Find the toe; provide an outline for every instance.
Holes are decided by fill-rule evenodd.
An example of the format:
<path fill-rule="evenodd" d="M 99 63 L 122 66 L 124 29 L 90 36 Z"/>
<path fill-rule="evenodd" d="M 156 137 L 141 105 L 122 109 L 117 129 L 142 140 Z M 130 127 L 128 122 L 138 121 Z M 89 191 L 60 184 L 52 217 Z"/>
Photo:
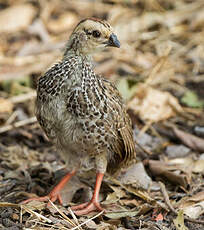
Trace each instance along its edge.
<path fill-rule="evenodd" d="M 96 210 L 100 211 L 104 210 L 100 205 L 98 202 L 92 202 L 88 203 L 87 205 L 87 203 L 73 207 L 72 210 L 75 210 L 74 213 L 79 216 L 81 215 L 85 215 L 91 212 Z"/>
<path fill-rule="evenodd" d="M 45 196 L 43 197 L 38 197 L 30 198 L 26 200 L 21 202 L 21 204 L 26 204 L 32 201 L 41 201 L 39 202 L 48 201 L 49 200 L 49 196 Z"/>
<path fill-rule="evenodd" d="M 50 194 L 49 197 L 49 198 L 52 203 L 53 203 L 58 200 L 61 206 L 62 204 L 63 206 L 63 203 L 61 195 L 59 194 L 54 195 Z M 51 204 L 50 202 L 49 202 L 47 206 L 49 207 Z"/>
<path fill-rule="evenodd" d="M 73 206 L 70 208 L 74 211 L 75 210 L 79 210 L 84 209 L 87 205 L 88 207 L 88 202 L 78 205 Z"/>
<path fill-rule="evenodd" d="M 97 210 L 101 211 L 105 210 L 101 207 L 100 203 L 96 202 L 95 201 L 94 205 Z"/>

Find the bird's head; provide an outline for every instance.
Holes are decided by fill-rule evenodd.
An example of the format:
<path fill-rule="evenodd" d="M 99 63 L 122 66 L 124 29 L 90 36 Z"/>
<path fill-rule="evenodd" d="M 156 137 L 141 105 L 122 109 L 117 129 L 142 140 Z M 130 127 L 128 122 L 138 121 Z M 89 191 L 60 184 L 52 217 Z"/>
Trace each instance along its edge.
<path fill-rule="evenodd" d="M 117 38 L 117 36 L 113 33 L 113 29 L 109 24 L 108 22 L 94 18 L 88 18 L 79 22 L 78 24 L 71 35 L 67 45 L 67 50 L 65 54 L 72 50 L 73 51 L 79 54 L 85 55 L 89 55 L 102 50 L 106 47 L 109 46 L 116 47 L 120 48 L 120 43 Z"/>

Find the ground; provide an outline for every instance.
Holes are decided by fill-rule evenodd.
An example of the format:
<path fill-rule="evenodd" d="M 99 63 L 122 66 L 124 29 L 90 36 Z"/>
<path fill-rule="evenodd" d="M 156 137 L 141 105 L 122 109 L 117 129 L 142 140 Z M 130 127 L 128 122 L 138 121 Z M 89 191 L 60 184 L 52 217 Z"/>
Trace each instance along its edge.
<path fill-rule="evenodd" d="M 0 0 L 0 151 L 0 229 L 101 229 L 182 230 L 200 230 L 204 228 L 204 115 L 203 111 L 204 103 L 204 28 L 204 4 L 202 0 L 193 1 L 187 0 L 172 1 L 168 0 L 138 0 L 74 1 L 70 0 L 46 1 Z M 106 175 L 103 182 L 100 197 L 106 212 L 94 213 L 79 217 L 70 211 L 69 206 L 89 200 L 93 190 L 95 178 L 95 171 L 80 171 L 62 191 L 63 206 L 56 202 L 49 207 L 46 202 L 32 202 L 24 206 L 20 202 L 30 197 L 47 195 L 51 189 L 68 170 L 55 147 L 45 136 L 36 120 L 34 113 L 36 93 L 36 79 L 61 58 L 67 40 L 72 30 L 80 19 L 92 16 L 108 20 L 113 27 L 121 43 L 121 49 L 111 48 L 95 56 L 95 71 L 115 83 L 124 99 L 129 114 L 132 120 L 134 137 L 137 150 L 137 160 L 128 168 L 122 169 L 119 175 L 113 177 Z"/>

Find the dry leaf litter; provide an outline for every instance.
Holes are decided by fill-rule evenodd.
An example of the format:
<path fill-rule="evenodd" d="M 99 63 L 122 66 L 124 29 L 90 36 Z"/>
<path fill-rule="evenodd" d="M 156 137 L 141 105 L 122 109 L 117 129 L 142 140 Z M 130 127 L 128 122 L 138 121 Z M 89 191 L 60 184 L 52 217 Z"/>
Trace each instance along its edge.
<path fill-rule="evenodd" d="M 176 230 L 204 230 L 204 67 L 204 2 L 200 0 L 195 1 L 185 0 L 172 1 L 168 0 L 99 0 L 69 0 L 45 1 L 0 0 L 0 229 L 96 229 L 103 230 L 107 229 Z M 27 205 L 20 205 L 21 201 L 29 197 L 45 195 L 54 184 L 65 174 L 64 165 L 57 152 L 41 130 L 34 115 L 36 79 L 54 63 L 60 60 L 67 39 L 75 25 L 83 18 L 93 16 L 108 20 L 113 27 L 121 42 L 121 48 L 114 51 L 110 49 L 96 55 L 95 71 L 116 84 L 127 104 L 128 111 L 132 119 L 135 142 L 137 149 L 137 162 L 121 172 L 118 176 L 113 178 L 106 176 L 100 197 L 107 212 L 91 213 L 86 216 L 76 217 L 69 208 L 71 204 L 89 200 L 92 194 L 94 182 L 94 172 L 82 172 L 70 181 L 62 192 L 63 207 L 56 203 L 46 209 L 46 203 L 34 201 Z"/>

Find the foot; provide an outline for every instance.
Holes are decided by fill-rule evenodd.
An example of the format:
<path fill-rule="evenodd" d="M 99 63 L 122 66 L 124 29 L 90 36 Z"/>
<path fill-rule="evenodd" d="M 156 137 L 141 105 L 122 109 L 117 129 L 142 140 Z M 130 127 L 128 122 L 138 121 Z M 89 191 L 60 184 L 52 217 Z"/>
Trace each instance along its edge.
<path fill-rule="evenodd" d="M 101 211 L 105 210 L 101 207 L 99 202 L 95 201 L 91 201 L 86 203 L 85 203 L 71 207 L 71 208 L 74 212 L 75 214 L 79 216 L 80 215 L 84 215 L 96 210 Z"/>
<path fill-rule="evenodd" d="M 74 170 L 70 172 L 65 175 L 61 180 L 47 196 L 39 197 L 30 198 L 20 203 L 24 204 L 28 203 L 32 201 L 47 201 L 51 200 L 50 201 L 55 202 L 57 199 L 61 205 L 63 204 L 62 199 L 60 193 L 60 192 L 64 187 L 66 184 L 75 173 L 75 170 Z M 48 205 L 49 206 L 52 204 L 49 202 Z"/>
<path fill-rule="evenodd" d="M 99 193 L 99 192 L 101 185 L 104 174 L 99 172 L 98 174 L 97 172 L 96 182 L 93 196 L 90 202 L 75 206 L 71 207 L 71 208 L 77 216 L 78 215 L 84 215 L 96 210 L 100 211 L 104 210 L 100 205 L 98 201 Z"/>
<path fill-rule="evenodd" d="M 32 201 L 41 201 L 39 202 L 48 201 L 55 202 L 57 199 L 61 205 L 63 204 L 62 199 L 60 193 L 59 193 L 61 189 L 57 189 L 57 185 L 47 196 L 39 197 L 30 198 L 20 203 L 22 204 L 26 204 Z M 50 204 L 52 203 L 48 202 L 48 206 L 52 205 Z"/>

